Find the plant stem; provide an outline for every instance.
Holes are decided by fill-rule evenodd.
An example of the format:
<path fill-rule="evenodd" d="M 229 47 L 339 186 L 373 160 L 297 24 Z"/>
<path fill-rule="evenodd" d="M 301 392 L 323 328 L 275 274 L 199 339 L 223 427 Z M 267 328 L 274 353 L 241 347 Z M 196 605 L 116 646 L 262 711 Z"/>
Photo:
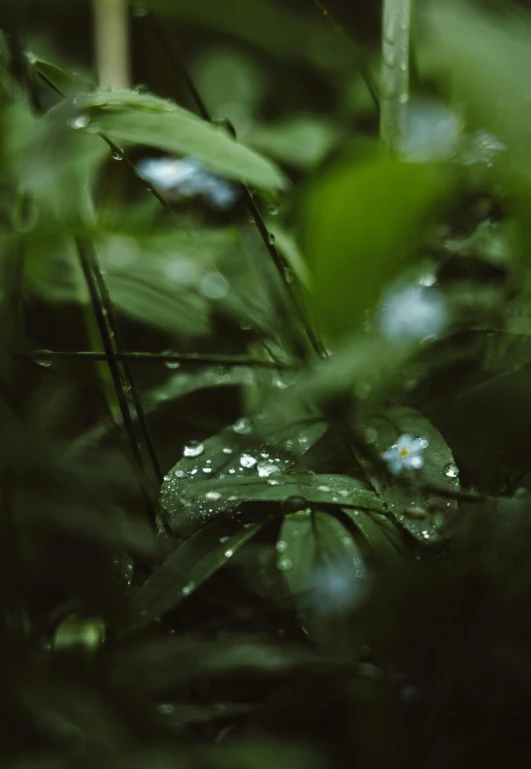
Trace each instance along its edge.
<path fill-rule="evenodd" d="M 381 138 L 385 145 L 393 151 L 398 148 L 406 130 L 407 112 L 409 97 L 409 56 L 411 13 L 412 0 L 384 0 L 383 9 L 381 89 L 381 113 L 380 128 Z"/>
<path fill-rule="evenodd" d="M 129 70 L 128 0 L 94 0 L 93 5 L 95 46 L 99 83 L 102 88 L 112 88 L 121 89 L 130 87 Z"/>
<path fill-rule="evenodd" d="M 243 355 L 206 354 L 196 353 L 159 353 L 136 351 L 121 351 L 113 353 L 113 358 L 120 361 L 132 360 L 138 362 L 160 363 L 167 362 L 176 362 L 191 365 L 203 366 L 220 365 L 232 367 L 256 367 L 276 369 L 292 370 L 296 367 L 271 360 L 256 358 Z M 34 350 L 32 351 L 18 351 L 12 354 L 19 359 L 29 359 L 38 361 L 42 359 L 64 359 L 94 361 L 107 361 L 107 354 L 103 352 L 87 351 L 62 351 Z"/>

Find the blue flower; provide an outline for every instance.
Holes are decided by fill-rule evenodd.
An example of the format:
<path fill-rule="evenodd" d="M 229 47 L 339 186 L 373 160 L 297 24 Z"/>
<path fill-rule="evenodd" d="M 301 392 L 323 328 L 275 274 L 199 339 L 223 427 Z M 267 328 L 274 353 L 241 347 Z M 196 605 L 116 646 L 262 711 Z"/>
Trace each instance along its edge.
<path fill-rule="evenodd" d="M 214 208 L 225 210 L 230 208 L 236 203 L 240 196 L 240 191 L 237 185 L 228 181 L 205 169 L 197 159 L 192 157 L 186 157 L 179 159 L 168 157 L 144 159 L 138 163 L 139 173 L 169 199 L 176 199 L 201 197 L 205 200 Z"/>
<path fill-rule="evenodd" d="M 379 323 L 381 331 L 386 338 L 393 341 L 419 341 L 430 336 L 438 336 L 445 328 L 447 321 L 447 312 L 443 294 L 434 288 L 410 284 L 403 286 L 393 287 L 386 295 L 380 310 Z"/>
<path fill-rule="evenodd" d="M 402 434 L 394 444 L 381 455 L 386 462 L 391 473 L 398 475 L 403 469 L 419 469 L 423 467 L 424 461 L 422 453 L 429 444 L 427 438 L 414 438 L 408 434 Z"/>

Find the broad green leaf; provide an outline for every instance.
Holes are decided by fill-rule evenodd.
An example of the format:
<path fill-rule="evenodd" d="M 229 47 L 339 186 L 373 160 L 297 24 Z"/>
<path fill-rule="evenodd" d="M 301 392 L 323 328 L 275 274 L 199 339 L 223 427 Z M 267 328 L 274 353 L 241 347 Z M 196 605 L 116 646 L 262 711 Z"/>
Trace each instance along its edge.
<path fill-rule="evenodd" d="M 444 177 L 440 168 L 430 165 L 406 164 L 385 155 L 360 162 L 347 158 L 330 172 L 311 190 L 306 203 L 303 222 L 305 247 L 314 275 L 313 308 L 328 336 L 335 340 L 360 327 L 367 311 L 373 308 L 384 286 L 414 258 L 444 189 Z"/>
<path fill-rule="evenodd" d="M 404 567 L 403 547 L 397 547 L 398 536 L 394 537 L 394 542 L 388 535 L 389 519 L 382 516 L 377 516 L 373 513 L 359 508 L 353 509 L 344 507 L 343 511 L 360 531 L 367 543 L 368 548 L 373 556 L 375 563 L 380 566 L 395 567 Z"/>
<path fill-rule="evenodd" d="M 304 511 L 285 516 L 277 544 L 277 566 L 283 573 L 298 608 L 303 624 L 314 640 L 325 650 L 341 649 L 344 641 L 343 620 L 363 603 L 367 596 L 368 584 L 368 574 L 362 551 L 349 530 L 335 516 L 322 512 L 308 514 Z"/>
<path fill-rule="evenodd" d="M 234 521 L 216 521 L 204 527 L 175 549 L 139 589 L 126 606 L 124 615 L 118 627 L 120 637 L 132 634 L 151 624 L 187 598 L 203 583 L 227 563 L 238 550 L 267 524 L 269 519 L 266 518 L 262 521 L 245 527 Z"/>
<path fill-rule="evenodd" d="M 205 335 L 210 330 L 208 304 L 204 298 L 199 295 L 163 281 L 151 272 L 148 265 L 138 265 L 132 270 L 107 273 L 107 283 L 113 302 L 117 309 L 133 319 L 154 327 L 169 334 L 186 334 L 191 337 Z"/>
<path fill-rule="evenodd" d="M 215 478 L 211 480 L 199 480 L 188 485 L 182 490 L 181 503 L 185 506 L 206 517 L 217 514 L 240 503 L 251 501 L 280 503 L 292 497 L 300 498 L 313 505 L 346 505 L 374 510 L 381 512 L 385 510 L 379 498 L 364 482 L 345 475 L 283 474 L 270 460 L 259 463 L 254 476 L 228 476 L 223 472 L 223 478 Z"/>
<path fill-rule="evenodd" d="M 281 171 L 265 158 L 232 138 L 224 131 L 171 102 L 149 94 L 138 94 L 132 91 L 100 91 L 76 97 L 76 109 L 82 122 L 79 127 L 92 133 L 103 133 L 119 146 L 124 143 L 150 146 L 170 153 L 192 155 L 201 161 L 207 168 L 228 178 L 239 180 L 265 190 L 277 190 L 285 186 L 286 180 Z"/>
<path fill-rule="evenodd" d="M 448 520 L 456 508 L 456 504 L 451 498 L 451 494 L 459 490 L 458 470 L 451 451 L 441 434 L 430 422 L 414 409 L 397 406 L 379 414 L 373 414 L 365 423 L 367 439 L 373 450 L 373 459 L 360 458 L 372 484 L 398 522 L 422 544 L 436 544 L 442 542 L 442 533 Z M 428 446 L 422 453 L 424 464 L 420 470 L 405 469 L 397 476 L 392 476 L 381 459 L 381 464 L 374 461 L 380 455 L 392 446 L 403 433 L 415 437 L 428 439 Z M 444 492 L 438 497 L 437 490 Z"/>
<path fill-rule="evenodd" d="M 185 535 L 221 511 L 235 509 L 242 500 L 234 491 L 223 495 L 217 488 L 217 482 L 227 480 L 227 487 L 238 478 L 257 478 L 265 484 L 266 479 L 283 470 L 296 469 L 299 458 L 307 452 L 326 431 L 328 425 L 322 420 L 313 420 L 296 424 L 274 423 L 259 432 L 258 425 L 267 425 L 267 418 L 265 413 L 252 421 L 245 418 L 238 420 L 235 424 L 201 443 L 195 442 L 184 447 L 183 456 L 167 475 L 161 491 L 161 518 L 175 532 Z M 209 479 L 208 489 L 204 483 L 205 479 Z M 200 489 L 196 495 L 194 490 L 196 486 Z"/>
<path fill-rule="evenodd" d="M 318 164 L 342 137 L 342 132 L 336 122 L 316 118 L 302 117 L 296 117 L 269 125 L 259 125 L 247 136 L 247 141 L 254 147 L 279 161 L 295 167 L 309 168 Z"/>
<path fill-rule="evenodd" d="M 270 676 L 284 675 L 289 671 L 307 664 L 315 658 L 308 649 L 298 645 L 285 643 L 278 645 L 253 636 L 243 636 L 234 634 L 233 637 L 212 640 L 196 635 L 181 637 L 167 637 L 143 640 L 119 650 L 112 655 L 110 663 L 113 677 L 128 681 L 139 691 L 157 693 L 174 689 L 191 680 L 208 679 L 234 673 L 249 675 L 264 673 Z"/>

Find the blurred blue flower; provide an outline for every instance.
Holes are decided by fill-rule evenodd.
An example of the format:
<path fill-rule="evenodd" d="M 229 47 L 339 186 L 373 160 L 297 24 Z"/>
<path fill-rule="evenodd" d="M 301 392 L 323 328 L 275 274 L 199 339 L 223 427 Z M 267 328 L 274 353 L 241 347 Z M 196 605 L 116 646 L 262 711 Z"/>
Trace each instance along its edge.
<path fill-rule="evenodd" d="M 424 461 L 422 453 L 429 444 L 427 438 L 414 438 L 408 434 L 402 434 L 395 444 L 380 455 L 386 462 L 391 473 L 398 475 L 403 469 L 419 469 L 423 467 Z"/>
<path fill-rule="evenodd" d="M 206 170 L 196 158 L 188 156 L 181 159 L 167 157 L 144 159 L 138 162 L 137 167 L 141 176 L 151 183 L 169 200 L 179 200 L 183 198 L 189 198 L 202 197 L 211 207 L 223 210 L 231 208 L 238 200 L 240 196 L 240 191 L 237 185 Z"/>
<path fill-rule="evenodd" d="M 386 295 L 381 306 L 379 316 L 379 323 L 382 334 L 392 341 L 410 341 L 421 340 L 427 337 L 439 335 L 443 330 L 447 322 L 447 314 L 445 298 L 436 288 L 410 284 L 405 286 L 392 288 Z"/>

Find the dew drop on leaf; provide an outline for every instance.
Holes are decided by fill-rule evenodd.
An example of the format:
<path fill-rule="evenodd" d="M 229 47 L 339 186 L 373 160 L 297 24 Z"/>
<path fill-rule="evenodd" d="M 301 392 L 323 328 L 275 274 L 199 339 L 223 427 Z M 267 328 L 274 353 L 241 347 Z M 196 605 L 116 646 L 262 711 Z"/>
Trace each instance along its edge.
<path fill-rule="evenodd" d="M 190 581 L 183 587 L 181 593 L 185 596 L 187 596 L 191 594 L 194 590 L 196 586 L 194 582 Z"/>
<path fill-rule="evenodd" d="M 292 560 L 286 555 L 282 555 L 277 561 L 277 568 L 281 571 L 289 571 L 292 566 Z"/>
<path fill-rule="evenodd" d="M 459 468 L 453 463 L 448 463 L 444 468 L 443 472 L 447 477 L 452 478 L 457 478 L 459 474 Z"/>
<path fill-rule="evenodd" d="M 280 468 L 276 465 L 271 462 L 260 462 L 257 466 L 257 472 L 260 477 L 266 478 L 275 473 L 280 472 Z"/>
<path fill-rule="evenodd" d="M 234 550 L 229 548 L 224 552 L 224 556 L 227 558 L 229 558 L 233 556 L 234 552 Z"/>
<path fill-rule="evenodd" d="M 288 546 L 287 542 L 283 540 L 278 540 L 276 544 L 276 550 L 279 552 L 284 552 L 287 550 Z"/>
<path fill-rule="evenodd" d="M 256 458 L 249 454 L 242 454 L 239 461 L 241 467 L 249 469 L 253 467 L 257 462 Z"/>
<path fill-rule="evenodd" d="M 233 431 L 238 434 L 246 434 L 250 433 L 251 429 L 251 425 L 250 420 L 244 417 L 238 420 L 234 423 L 233 427 Z"/>
<path fill-rule="evenodd" d="M 89 125 L 90 120 L 87 115 L 80 115 L 68 121 L 69 126 L 74 129 L 77 130 L 85 128 Z"/>
<path fill-rule="evenodd" d="M 187 444 L 186 444 L 183 450 L 183 456 L 188 457 L 197 457 L 201 455 L 204 450 L 204 446 L 201 442 L 195 441 L 191 441 Z"/>

